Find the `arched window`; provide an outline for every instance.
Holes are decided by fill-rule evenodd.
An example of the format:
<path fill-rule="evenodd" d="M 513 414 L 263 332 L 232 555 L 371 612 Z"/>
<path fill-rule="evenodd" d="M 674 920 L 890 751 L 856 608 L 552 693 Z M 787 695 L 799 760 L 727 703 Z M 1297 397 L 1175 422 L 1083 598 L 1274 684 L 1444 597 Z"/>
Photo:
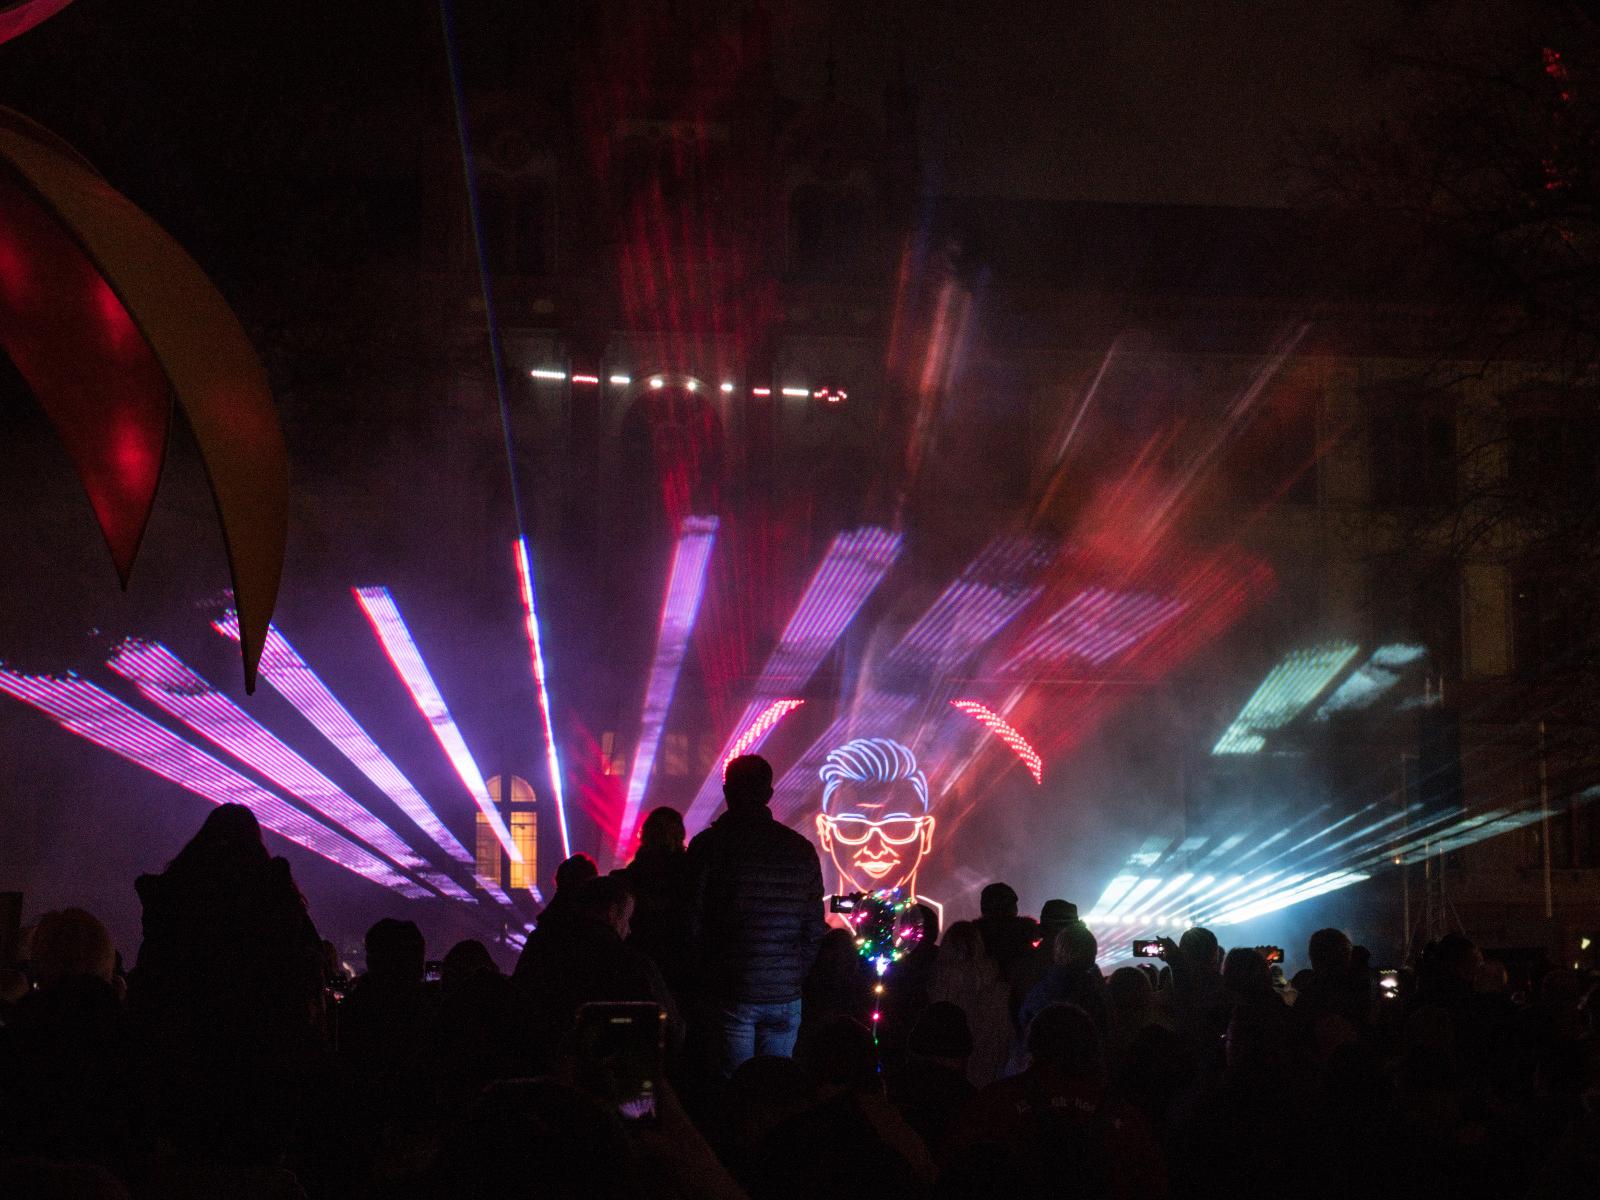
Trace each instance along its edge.
<path fill-rule="evenodd" d="M 536 795 L 530 783 L 514 775 L 505 784 L 498 774 L 487 781 L 487 791 L 505 817 L 513 840 L 523 858 L 521 863 L 511 862 L 504 853 L 486 816 L 480 812 L 476 815 L 475 857 L 477 874 L 489 879 L 503 882 L 505 887 L 531 889 L 537 885 L 537 828 Z"/>

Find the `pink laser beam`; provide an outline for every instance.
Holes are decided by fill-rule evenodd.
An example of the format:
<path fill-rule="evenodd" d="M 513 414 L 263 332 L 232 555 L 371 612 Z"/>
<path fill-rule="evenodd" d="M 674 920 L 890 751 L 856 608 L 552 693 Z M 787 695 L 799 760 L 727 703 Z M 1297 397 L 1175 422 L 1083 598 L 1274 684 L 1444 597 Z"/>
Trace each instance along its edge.
<path fill-rule="evenodd" d="M 564 860 L 572 854 L 565 807 L 563 778 L 553 724 L 539 624 L 535 603 L 535 590 L 527 539 L 522 537 L 515 543 L 518 574 L 533 675 L 535 680 L 545 743 L 547 769 L 555 805 Z"/>
<path fill-rule="evenodd" d="M 997 735 L 1017 756 L 1025 765 L 1036 784 L 1042 784 L 1042 759 L 1025 737 L 1002 717 L 980 702 L 958 699 L 949 701 L 953 707 L 975 718 Z"/>
<path fill-rule="evenodd" d="M 324 859 L 410 898 L 429 898 L 432 894 L 369 852 L 330 829 L 97 686 L 76 677 L 60 679 L 22 675 L 0 667 L 0 689 L 48 714 L 63 728 L 215 804 L 239 803 L 253 811 L 263 826 Z"/>
<path fill-rule="evenodd" d="M 513 862 L 523 863 L 523 856 L 487 790 L 487 785 L 388 589 L 383 587 L 356 587 L 353 591 L 393 666 L 451 762 L 463 784 L 486 819 L 502 847 Z"/>
<path fill-rule="evenodd" d="M 701 601 L 718 524 L 715 516 L 685 517 L 676 544 L 658 628 L 655 654 L 642 706 L 640 739 L 633 760 L 621 819 L 617 829 L 612 853 L 613 865 L 622 858 L 630 842 L 648 784 L 685 653 Z"/>

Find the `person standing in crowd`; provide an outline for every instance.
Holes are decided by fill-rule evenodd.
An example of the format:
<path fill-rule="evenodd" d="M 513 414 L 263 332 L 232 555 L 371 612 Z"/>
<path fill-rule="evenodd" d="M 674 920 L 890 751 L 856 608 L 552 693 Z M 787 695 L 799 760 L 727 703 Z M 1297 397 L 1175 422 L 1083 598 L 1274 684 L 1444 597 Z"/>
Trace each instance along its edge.
<path fill-rule="evenodd" d="M 1013 1027 L 1009 1010 L 1009 991 L 993 959 L 985 951 L 977 922 L 957 922 L 946 931 L 935 966 L 929 997 L 932 1002 L 947 1001 L 965 1012 L 973 1046 L 967 1065 L 968 1080 L 976 1087 L 983 1087 L 1001 1077 L 1010 1054 Z"/>
<path fill-rule="evenodd" d="M 528 938 L 514 970 L 513 979 L 522 992 L 528 1012 L 534 1054 L 541 1069 L 548 1069 L 581 1004 L 596 1002 L 656 1002 L 668 1015 L 669 1047 L 681 1041 L 681 1025 L 674 1002 L 656 966 L 647 956 L 627 944 L 634 900 L 625 880 L 615 875 L 588 880 L 571 893 L 569 907 L 558 922 L 543 922 Z"/>
<path fill-rule="evenodd" d="M 1043 980 L 1055 964 L 1055 944 L 1057 935 L 1065 928 L 1079 921 L 1077 906 L 1065 900 L 1051 899 L 1043 905 L 1035 933 L 1036 941 L 1029 950 L 1012 961 L 1007 971 L 1007 980 L 1011 990 L 1011 1000 L 1013 1015 L 1020 1013 L 1021 1006 L 1035 986 Z"/>
<path fill-rule="evenodd" d="M 1026 997 L 1019 1013 L 1019 1027 L 1024 1036 L 1030 1023 L 1039 1012 L 1053 1003 L 1072 1003 L 1087 1012 L 1094 1021 L 1098 1032 L 1104 1037 L 1108 1027 L 1108 1018 L 1104 979 L 1096 963 L 1099 943 L 1085 923 L 1076 922 L 1060 930 L 1053 943 L 1054 963 L 1050 971 Z"/>
<path fill-rule="evenodd" d="M 693 964 L 693 931 L 694 875 L 685 844 L 686 833 L 682 815 L 674 808 L 663 806 L 651 810 L 640 828 L 640 845 L 631 863 L 619 872 L 636 898 L 629 942 L 655 962 L 675 994 L 689 989 Z"/>
<path fill-rule="evenodd" d="M 136 1160 L 143 1118 L 135 1038 L 112 984 L 114 952 L 110 934 L 94 916 L 79 908 L 43 914 L 28 938 L 30 965 L 38 987 L 24 996 L 0 1034 L 0 1160 L 13 1155 L 100 1166 L 124 1176 Z"/>
<path fill-rule="evenodd" d="M 1019 898 L 1014 889 L 1002 882 L 995 882 L 985 886 L 980 894 L 980 917 L 977 923 L 985 951 L 995 963 L 1002 978 L 1006 978 L 1012 964 L 1032 950 L 1038 935 L 1036 923 L 1030 918 L 1019 916 Z"/>
<path fill-rule="evenodd" d="M 939 1192 L 947 1198 L 1006 1197 L 1021 1200 L 1104 1200 L 1161 1200 L 1169 1191 L 1160 1147 L 1141 1113 L 1118 1098 L 1108 1085 L 1099 1033 L 1089 1015 L 1073 1004 L 1053 1004 L 1040 1011 L 1028 1029 L 1026 1070 L 981 1091 L 956 1128 Z"/>
<path fill-rule="evenodd" d="M 160 875 L 142 875 L 134 885 L 143 903 L 143 939 L 129 983 L 129 1010 L 147 1043 L 157 1070 L 157 1107 L 163 1133 L 194 1152 L 262 1163 L 276 1156 L 287 1142 L 309 1073 L 323 1064 L 321 942 L 286 860 L 268 854 L 256 816 L 243 805 L 225 804 L 211 812 L 197 833 Z"/>
<path fill-rule="evenodd" d="M 1356 968 L 1353 961 L 1354 949 L 1350 940 L 1341 930 L 1326 927 L 1313 933 L 1308 942 L 1309 969 L 1296 977 L 1295 1012 L 1306 1025 L 1314 1025 L 1324 1017 L 1341 1017 L 1355 1030 L 1363 1030 L 1370 1024 L 1371 988 L 1369 973 Z"/>
<path fill-rule="evenodd" d="M 730 761 L 723 778 L 727 811 L 688 846 L 696 882 L 694 911 L 701 969 L 700 982 L 711 1013 L 718 1074 L 725 1079 L 742 1063 L 756 1054 L 792 1055 L 800 1024 L 802 985 L 825 931 L 821 862 L 809 840 L 776 820 L 768 807 L 773 792 L 772 769 L 764 758 L 749 754 Z"/>
<path fill-rule="evenodd" d="M 580 887 L 599 876 L 597 864 L 589 855 L 580 852 L 571 856 L 558 865 L 555 875 L 555 891 L 550 901 L 538 915 L 537 922 L 539 926 L 558 923 L 571 909 L 575 895 Z"/>
<path fill-rule="evenodd" d="M 374 1080 L 399 1071 L 420 1048 L 422 1033 L 431 1020 L 436 999 L 425 985 L 426 949 L 424 936 L 415 922 L 384 917 L 368 929 L 364 939 L 366 970 L 355 982 L 340 1011 L 340 1058 L 346 1067 Z"/>

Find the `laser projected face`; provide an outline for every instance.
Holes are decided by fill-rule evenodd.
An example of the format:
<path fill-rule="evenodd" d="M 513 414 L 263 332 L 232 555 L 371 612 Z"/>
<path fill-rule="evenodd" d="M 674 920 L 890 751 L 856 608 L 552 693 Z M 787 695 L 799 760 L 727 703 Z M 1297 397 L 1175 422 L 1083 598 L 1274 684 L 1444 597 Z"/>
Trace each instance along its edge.
<path fill-rule="evenodd" d="M 880 737 L 847 742 L 829 753 L 818 771 L 823 787 L 816 823 L 822 848 L 831 858 L 838 873 L 837 892 L 844 893 L 898 887 L 917 900 L 916 877 L 921 861 L 930 849 L 936 821 L 929 813 L 928 783 L 912 752 L 900 743 Z"/>

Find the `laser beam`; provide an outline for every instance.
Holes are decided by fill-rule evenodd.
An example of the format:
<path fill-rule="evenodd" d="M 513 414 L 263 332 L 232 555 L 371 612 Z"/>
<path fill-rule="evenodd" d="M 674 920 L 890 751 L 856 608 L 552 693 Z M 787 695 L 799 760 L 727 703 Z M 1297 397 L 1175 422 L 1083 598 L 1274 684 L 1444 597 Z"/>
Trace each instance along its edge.
<path fill-rule="evenodd" d="M 565 807 L 563 776 L 553 724 L 540 631 L 535 601 L 536 594 L 527 539 L 522 537 L 515 544 L 516 560 L 533 676 L 535 681 L 546 752 L 546 762 L 558 823 L 563 859 L 570 858 L 572 853 Z"/>
<path fill-rule="evenodd" d="M 903 542 L 900 535 L 881 528 L 865 527 L 836 534 L 808 583 L 757 680 L 751 698 L 719 758 L 719 764 L 729 759 L 735 741 L 779 699 L 802 690 L 896 561 Z M 686 826 L 692 833 L 705 824 L 721 798 L 721 766 L 708 773 L 685 817 Z"/>
<path fill-rule="evenodd" d="M 487 785 L 425 663 L 388 589 L 383 587 L 359 587 L 352 589 L 391 663 L 445 752 L 461 781 L 486 819 L 502 847 L 513 862 L 523 863 L 523 856 L 487 790 Z"/>
<path fill-rule="evenodd" d="M 62 679 L 23 675 L 0 667 L 0 689 L 50 715 L 63 728 L 215 804 L 237 803 L 251 809 L 263 826 L 334 864 L 409 898 L 428 898 L 433 894 L 358 845 L 322 824 L 92 683 L 73 676 Z"/>
<path fill-rule="evenodd" d="M 426 862 L 395 832 L 161 644 L 129 638 L 116 649 L 106 666 L 135 684 L 141 696 L 347 832 L 359 838 L 403 868 L 437 877 L 437 886 L 455 899 L 473 901 L 472 895 L 445 876 L 430 871 Z"/>
<path fill-rule="evenodd" d="M 685 518 L 677 540 L 658 626 L 655 652 L 642 707 L 640 736 L 631 767 L 621 820 L 615 834 L 611 857 L 614 865 L 621 861 L 631 843 L 692 630 L 700 605 L 718 524 L 715 516 L 692 516 Z"/>
<path fill-rule="evenodd" d="M 745 728 L 734 739 L 722 760 L 721 769 L 724 780 L 729 765 L 734 759 L 752 752 L 785 715 L 804 704 L 804 699 L 787 698 L 773 701 Z"/>
<path fill-rule="evenodd" d="M 1293 651 L 1272 669 L 1212 749 L 1212 755 L 1256 753 L 1265 747 L 1263 732 L 1279 729 L 1293 721 L 1338 675 L 1355 655 L 1360 647 L 1350 643 L 1337 643 L 1324 647 Z"/>
<path fill-rule="evenodd" d="M 433 809 L 275 626 L 269 627 L 259 675 L 273 688 L 454 861 L 471 866 L 476 860 L 442 822 Z M 214 629 L 233 640 L 238 640 L 237 615 L 230 610 L 212 624 Z"/>

